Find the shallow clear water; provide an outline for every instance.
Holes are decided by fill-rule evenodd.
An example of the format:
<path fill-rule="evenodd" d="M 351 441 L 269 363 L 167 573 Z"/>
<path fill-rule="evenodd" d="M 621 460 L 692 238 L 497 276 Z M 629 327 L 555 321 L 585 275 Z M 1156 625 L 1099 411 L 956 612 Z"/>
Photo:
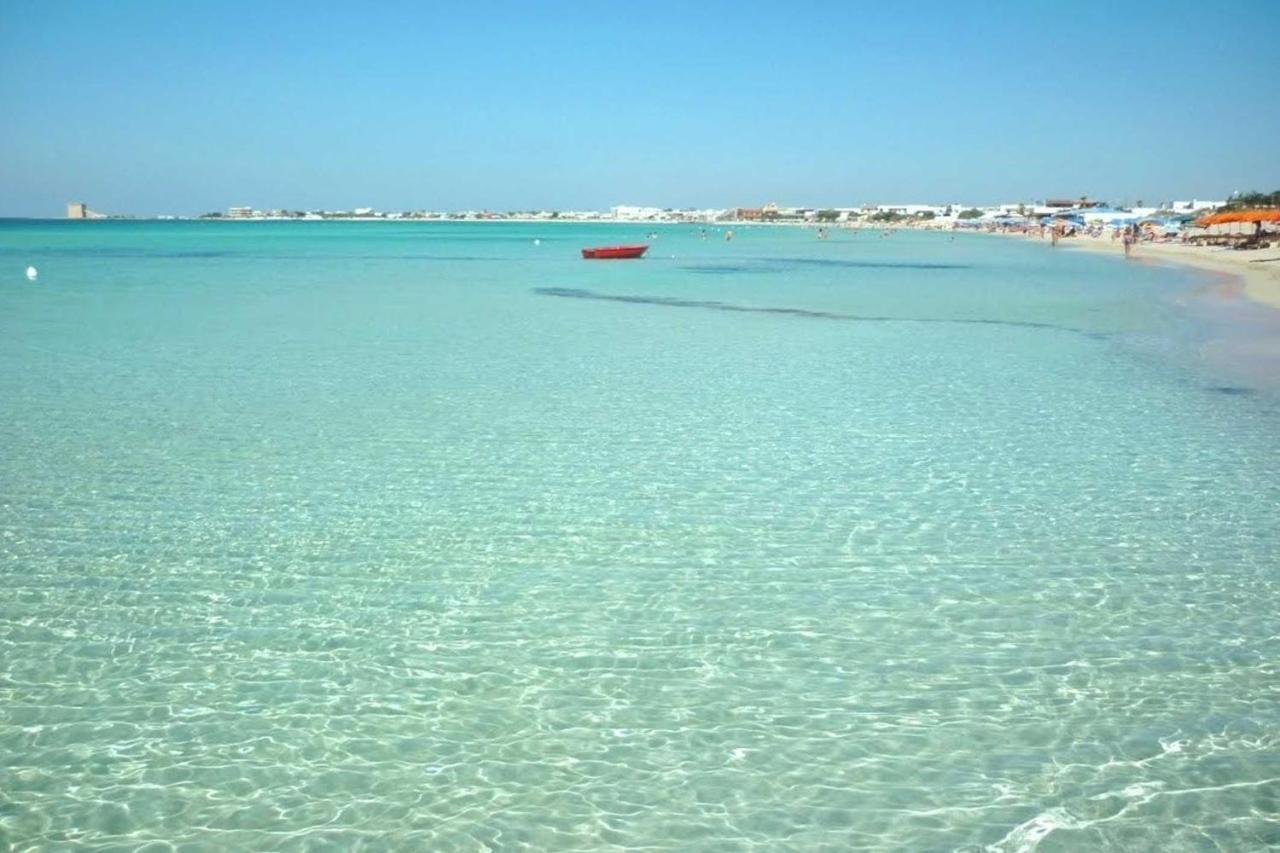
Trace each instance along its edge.
<path fill-rule="evenodd" d="M 1280 843 L 1280 394 L 1203 360 L 1211 325 L 1184 306 L 1201 285 L 1194 275 L 982 236 L 837 234 L 824 243 L 802 229 L 737 229 L 734 241 L 667 226 L 642 262 L 582 262 L 578 247 L 643 238 L 647 227 L 521 224 L 0 222 L 0 580 L 0 847 L 320 849 L 1255 849 Z"/>

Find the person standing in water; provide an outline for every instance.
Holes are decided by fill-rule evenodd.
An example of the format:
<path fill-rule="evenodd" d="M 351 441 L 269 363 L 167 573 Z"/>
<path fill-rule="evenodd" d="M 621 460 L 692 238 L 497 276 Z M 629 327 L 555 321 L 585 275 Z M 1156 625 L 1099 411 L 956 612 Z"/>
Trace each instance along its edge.
<path fill-rule="evenodd" d="M 1135 240 L 1134 232 L 1135 226 L 1127 224 L 1124 228 L 1122 241 L 1125 257 L 1129 257 Z"/>

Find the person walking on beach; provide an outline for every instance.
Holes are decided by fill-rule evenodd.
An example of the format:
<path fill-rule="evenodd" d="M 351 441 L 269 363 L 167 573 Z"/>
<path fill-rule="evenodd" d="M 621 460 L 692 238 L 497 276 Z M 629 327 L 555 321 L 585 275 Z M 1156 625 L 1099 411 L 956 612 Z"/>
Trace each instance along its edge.
<path fill-rule="evenodd" d="M 1135 241 L 1134 231 L 1136 226 L 1128 225 L 1124 227 L 1123 238 L 1123 243 L 1124 253 L 1126 258 L 1130 257 L 1132 247 Z"/>

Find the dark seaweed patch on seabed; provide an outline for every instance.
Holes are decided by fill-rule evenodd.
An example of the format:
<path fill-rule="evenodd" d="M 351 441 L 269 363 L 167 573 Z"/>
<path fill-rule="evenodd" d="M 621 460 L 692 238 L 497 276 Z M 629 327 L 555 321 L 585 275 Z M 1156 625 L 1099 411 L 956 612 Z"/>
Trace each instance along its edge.
<path fill-rule="evenodd" d="M 568 288 L 534 288 L 533 292 L 544 296 L 679 308 L 689 308 L 740 313 L 753 313 L 849 322 L 943 324 L 987 325 L 1064 331 L 1096 338 L 1099 333 L 1074 327 L 1033 321 L 1007 320 L 980 318 L 932 318 L 845 314 L 800 308 L 747 306 L 710 300 L 690 300 L 675 297 L 603 294 L 584 289 Z"/>
<path fill-rule="evenodd" d="M 749 259 L 746 263 L 726 264 L 710 264 L 682 266 L 680 270 L 703 275 L 721 275 L 751 273 L 768 273 L 781 272 L 801 266 L 811 266 L 827 268 L 943 270 L 968 269 L 970 265 L 956 264 L 906 262 L 884 262 L 804 258 L 771 258 L 767 259 Z"/>
<path fill-rule="evenodd" d="M 27 248 L 0 250 L 0 254 L 20 254 L 33 257 L 72 257 L 158 259 L 198 259 L 232 257 L 239 253 L 227 250 L 188 250 L 166 251 L 105 247 L 45 247 L 34 249 Z"/>
<path fill-rule="evenodd" d="M 705 265 L 701 266 L 683 266 L 679 268 L 683 271 L 703 275 L 730 275 L 748 273 L 765 273 L 775 271 L 767 267 L 763 266 L 729 265 Z"/>
<path fill-rule="evenodd" d="M 268 254 L 241 256 L 258 260 L 320 261 L 325 262 L 336 260 L 385 261 L 407 260 L 424 261 L 469 262 L 518 260 L 514 258 L 487 256 L 408 254 L 325 254 L 303 255 Z"/>
<path fill-rule="evenodd" d="M 781 258 L 777 262 L 789 265 L 850 268 L 895 269 L 943 270 L 952 269 L 967 269 L 971 265 L 963 264 L 956 264 L 909 262 L 886 262 L 809 258 Z"/>
<path fill-rule="evenodd" d="M 324 254 L 306 254 L 229 250 L 169 250 L 161 251 L 144 249 L 105 247 L 47 247 L 38 249 L 18 248 L 0 248 L 0 255 L 20 255 L 24 257 L 73 257 L 155 260 L 182 259 L 214 259 L 233 258 L 243 260 L 272 261 L 313 261 L 328 262 L 336 260 L 411 260 L 461 262 L 470 262 L 514 259 L 489 256 L 415 254 L 344 254 L 340 253 Z"/>

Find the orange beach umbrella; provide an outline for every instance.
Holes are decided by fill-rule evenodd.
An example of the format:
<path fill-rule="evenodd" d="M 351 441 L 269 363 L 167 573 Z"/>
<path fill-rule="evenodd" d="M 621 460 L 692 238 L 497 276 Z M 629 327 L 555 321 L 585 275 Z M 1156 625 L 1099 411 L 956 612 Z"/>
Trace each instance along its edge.
<path fill-rule="evenodd" d="M 1234 210 L 1211 214 L 1196 221 L 1195 225 L 1203 227 L 1220 224 L 1242 222 L 1280 222 L 1280 208 L 1264 208 L 1266 209 Z"/>

